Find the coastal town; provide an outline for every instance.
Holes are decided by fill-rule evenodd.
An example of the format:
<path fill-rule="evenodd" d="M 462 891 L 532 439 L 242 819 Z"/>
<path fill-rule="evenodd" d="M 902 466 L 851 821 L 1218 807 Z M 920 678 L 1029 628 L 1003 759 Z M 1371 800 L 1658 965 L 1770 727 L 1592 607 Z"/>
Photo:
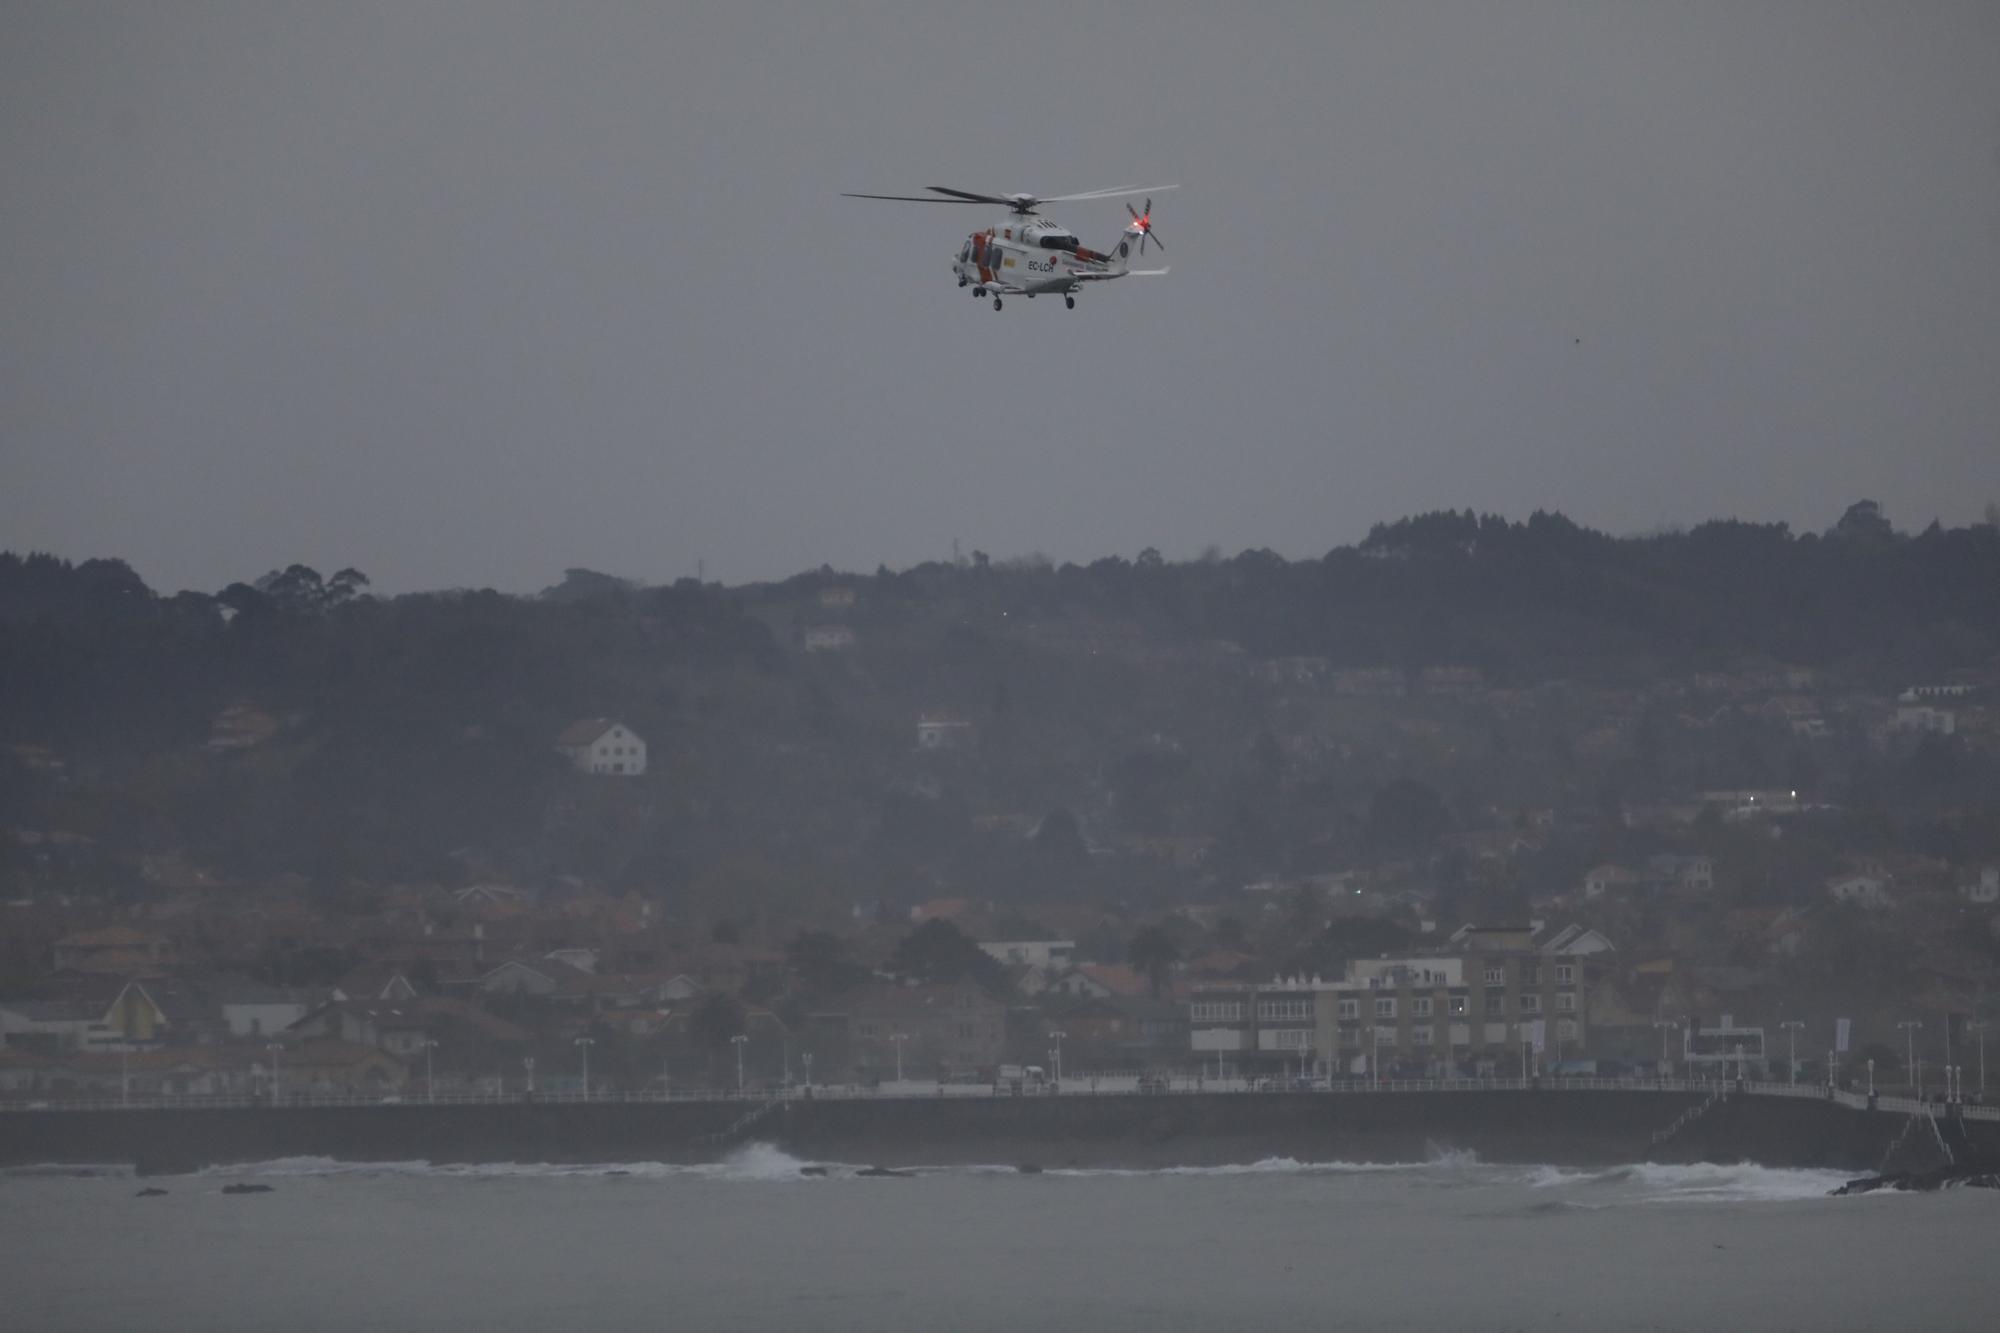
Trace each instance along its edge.
<path fill-rule="evenodd" d="M 8 824 L 0 834 L 0 1097 L 18 1103 L 141 1097 L 513 1096 L 971 1084 L 1179 1074 L 1280 1084 L 1394 1077 L 1647 1075 L 1759 1077 L 1985 1089 L 1986 1024 L 2000 1006 L 2000 870 L 1986 789 L 2000 762 L 2000 657 L 1919 676 L 1746 657 L 1685 672 L 1504 681 L 1463 660 L 1356 666 L 1311 653 L 1257 654 L 1239 644 L 990 594 L 1001 574 L 981 557 L 925 574 L 859 579 L 824 573 L 737 594 L 725 613 L 705 593 L 670 593 L 711 642 L 744 635 L 754 664 L 653 649 L 650 694 L 629 710 L 567 716 L 474 700 L 404 726 L 459 767 L 423 777 L 369 817 L 421 855 L 272 847 L 265 835 L 300 814 L 271 806 L 257 784 L 299 782 L 326 749 L 312 705 L 278 691 L 218 693 L 180 740 L 128 743 L 102 729 L 9 743 Z M 222 596 L 230 630 L 319 634 L 371 609 L 364 582 L 292 572 Z M 435 783 L 473 789 L 511 763 L 534 777 L 465 842 Z M 632 617 L 633 590 L 575 572 L 523 613 Z M 218 813 L 176 811 L 165 782 L 216 795 Z"/>

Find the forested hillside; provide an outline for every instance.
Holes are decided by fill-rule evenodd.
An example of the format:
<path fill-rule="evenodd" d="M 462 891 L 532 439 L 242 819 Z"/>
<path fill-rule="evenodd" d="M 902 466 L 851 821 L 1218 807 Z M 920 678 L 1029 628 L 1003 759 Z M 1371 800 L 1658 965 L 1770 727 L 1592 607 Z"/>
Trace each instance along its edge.
<path fill-rule="evenodd" d="M 576 876 L 705 911 L 825 910 L 959 893 L 1008 898 L 1027 884 L 1109 894 L 1197 892 L 1199 884 L 1429 848 L 1510 800 L 1589 810 L 1696 786 L 1818 785 L 1830 795 L 1891 806 L 1924 784 L 1962 799 L 1991 800 L 1995 760 L 1977 736 L 1883 751 L 1862 701 L 1955 673 L 1990 671 L 2000 646 L 2000 531 L 1989 525 L 1900 535 L 1865 501 L 1822 535 L 1730 520 L 1643 538 L 1613 538 L 1545 513 L 1522 522 L 1444 511 L 1377 527 L 1362 543 L 1296 562 L 1260 550 L 1175 564 L 1152 552 L 1080 565 L 986 558 L 851 576 L 824 569 L 770 585 L 645 587 L 580 570 L 538 597 L 476 591 L 376 597 L 358 568 L 325 577 L 300 565 L 206 594 L 158 595 L 121 561 L 0 555 L 0 828 L 65 831 L 93 840 L 100 880 L 126 857 L 171 850 L 228 877 L 306 876 L 333 903 L 395 881 Z M 1703 676 L 1779 668 L 1809 674 L 1834 723 L 1810 743 L 1732 695 L 1704 698 Z M 649 742 L 650 772 L 628 783 L 582 778 L 554 748 L 563 727 L 588 717 L 617 717 Z M 969 743 L 925 751 L 915 732 L 923 717 L 951 718 Z M 1354 698 L 1341 673 L 1392 683 L 1388 698 Z M 1416 784 L 1437 810 L 1397 808 L 1397 783 Z M 1459 683 L 1426 693 L 1425 671 Z M 1733 725 L 1695 724 L 1720 707 Z"/>

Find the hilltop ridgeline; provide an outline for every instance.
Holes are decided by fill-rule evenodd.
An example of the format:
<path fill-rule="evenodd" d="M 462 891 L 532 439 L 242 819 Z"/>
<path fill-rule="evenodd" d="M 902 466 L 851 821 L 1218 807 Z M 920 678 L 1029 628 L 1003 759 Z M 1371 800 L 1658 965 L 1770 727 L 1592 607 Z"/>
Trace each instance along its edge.
<path fill-rule="evenodd" d="M 1730 520 L 1643 538 L 1614 538 L 1542 512 L 1522 522 L 1448 511 L 1397 521 L 1319 559 L 1289 561 L 1263 550 L 1178 564 L 1150 552 L 1081 565 L 986 558 L 850 576 L 824 568 L 777 584 L 642 586 L 580 570 L 538 597 L 471 591 L 374 597 L 355 568 L 326 577 L 300 565 L 209 594 L 157 595 L 124 562 L 0 554 L 0 827 L 76 830 L 110 850 L 185 849 L 190 859 L 244 877 L 296 873 L 327 887 L 399 878 L 462 879 L 471 865 L 522 877 L 573 875 L 739 913 L 970 893 L 1006 898 L 1009 887 L 1131 889 L 1088 855 L 1109 836 L 1201 839 L 1206 875 L 1324 867 L 1352 849 L 1423 851 L 1497 797 L 1580 806 L 1687 785 L 1782 785 L 1806 771 L 1829 786 L 1883 777 L 1845 749 L 1807 756 L 1748 722 L 1725 739 L 1680 736 L 1659 708 L 1638 703 L 1637 740 L 1600 763 L 1556 707 L 1483 707 L 1550 689 L 1644 692 L 1664 681 L 1778 663 L 1863 692 L 1990 666 L 2000 646 L 2000 530 L 1989 524 L 1900 535 L 1865 501 L 1823 535 Z M 1450 745 L 1311 719 L 1343 672 L 1390 696 L 1427 674 L 1462 683 L 1454 714 L 1424 722 Z M 652 767 L 638 784 L 582 783 L 553 743 L 577 718 L 618 718 L 651 745 Z M 1960 794 L 1991 784 L 1990 759 L 1944 755 Z M 1024 833 L 998 855 L 969 846 L 973 831 Z"/>

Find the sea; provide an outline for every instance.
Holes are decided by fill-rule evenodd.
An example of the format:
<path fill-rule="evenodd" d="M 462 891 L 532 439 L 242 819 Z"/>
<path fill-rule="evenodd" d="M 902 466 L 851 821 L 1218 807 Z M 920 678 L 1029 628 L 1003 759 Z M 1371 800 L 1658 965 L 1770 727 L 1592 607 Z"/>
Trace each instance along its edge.
<path fill-rule="evenodd" d="M 1829 1197 L 1844 1174 L 1754 1166 L 1633 1164 L 1604 1170 L 1489 1164 L 1458 1152 L 1403 1166 L 1269 1160 L 1231 1167 L 1021 1172 L 1016 1162 L 868 1177 L 859 1163 L 809 1163 L 756 1143 L 713 1165 L 442 1165 L 290 1159 L 139 1179 L 122 1168 L 41 1167 L 0 1172 L 0 1325 L 10 1330 L 808 1330 L 1543 1329 L 1796 1330 L 2000 1328 L 2000 1191 Z"/>

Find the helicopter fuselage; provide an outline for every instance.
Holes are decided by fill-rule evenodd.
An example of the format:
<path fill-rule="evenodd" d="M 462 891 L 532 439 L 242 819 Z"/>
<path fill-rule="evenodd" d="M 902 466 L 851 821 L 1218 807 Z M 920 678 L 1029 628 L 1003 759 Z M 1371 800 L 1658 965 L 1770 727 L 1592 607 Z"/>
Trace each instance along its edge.
<path fill-rule="evenodd" d="M 1014 294 L 1073 294 L 1087 281 L 1099 281 L 1123 275 L 1114 265 L 1114 257 L 1082 247 L 1073 233 L 1045 218 L 1010 218 L 969 236 L 954 259 L 953 271 L 961 286 L 972 285 L 984 290 Z"/>

